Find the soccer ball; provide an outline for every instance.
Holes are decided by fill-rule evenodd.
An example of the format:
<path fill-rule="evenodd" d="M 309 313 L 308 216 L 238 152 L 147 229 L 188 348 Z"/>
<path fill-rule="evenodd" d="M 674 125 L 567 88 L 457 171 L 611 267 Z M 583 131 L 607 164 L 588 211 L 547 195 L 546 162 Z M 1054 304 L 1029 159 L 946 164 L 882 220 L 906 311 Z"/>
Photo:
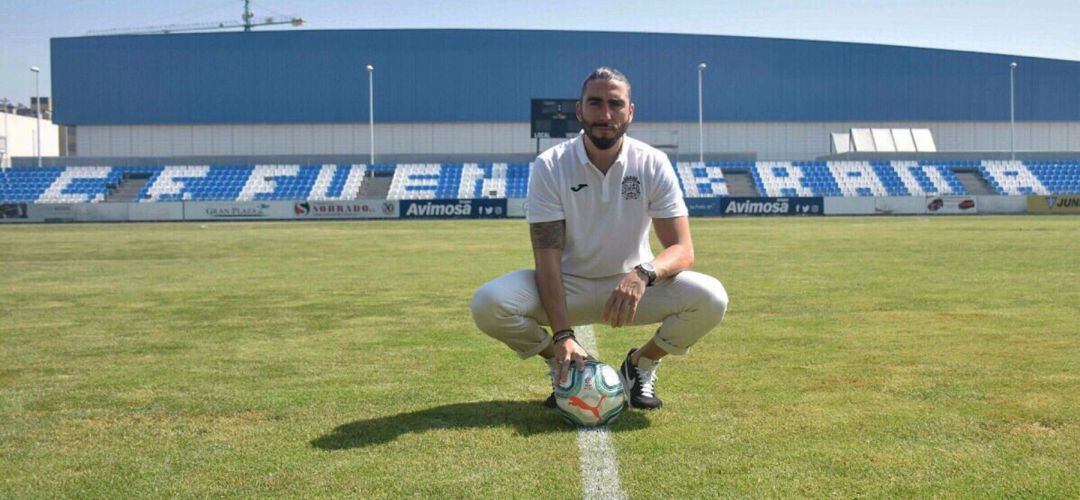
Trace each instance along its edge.
<path fill-rule="evenodd" d="M 622 383 L 616 370 L 610 366 L 594 360 L 587 360 L 583 371 L 579 371 L 571 365 L 565 384 L 556 384 L 554 391 L 558 410 L 562 416 L 575 425 L 589 427 L 604 425 L 614 420 L 627 407 Z"/>

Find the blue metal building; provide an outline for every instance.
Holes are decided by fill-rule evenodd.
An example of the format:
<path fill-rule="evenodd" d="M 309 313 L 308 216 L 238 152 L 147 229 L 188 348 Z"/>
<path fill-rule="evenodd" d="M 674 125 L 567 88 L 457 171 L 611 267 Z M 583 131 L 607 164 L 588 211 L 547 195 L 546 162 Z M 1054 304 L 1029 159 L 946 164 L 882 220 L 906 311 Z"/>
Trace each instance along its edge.
<path fill-rule="evenodd" d="M 683 142 L 682 147 L 696 150 L 697 65 L 704 61 L 704 115 L 709 127 L 705 144 L 707 151 L 752 151 L 765 156 L 792 159 L 828 153 L 827 133 L 855 125 L 932 127 L 947 147 L 970 150 L 1001 148 L 1001 125 L 1009 120 L 1009 63 L 1016 61 L 1016 119 L 1024 124 L 1024 144 L 1030 149 L 1080 150 L 1080 62 L 895 46 L 742 37 L 633 33 L 496 30 L 340 30 L 57 38 L 52 40 L 52 83 L 56 123 L 78 127 L 80 154 L 110 155 L 203 153 L 248 154 L 270 147 L 277 152 L 366 152 L 371 146 L 363 136 L 369 116 L 367 63 L 374 65 L 374 110 L 380 133 L 375 146 L 387 152 L 412 149 L 432 153 L 467 150 L 496 154 L 533 150 L 527 131 L 530 98 L 576 97 L 582 78 L 597 65 L 620 68 L 632 80 L 638 133 L 655 142 Z M 260 133 L 235 128 L 267 125 L 293 149 L 277 149 L 283 140 L 260 141 Z M 511 127 L 512 134 L 490 128 L 495 123 Z M 174 126 L 180 136 L 156 137 Z M 183 145 L 185 134 L 192 136 L 190 147 Z M 229 129 L 230 141 L 219 139 Z"/>

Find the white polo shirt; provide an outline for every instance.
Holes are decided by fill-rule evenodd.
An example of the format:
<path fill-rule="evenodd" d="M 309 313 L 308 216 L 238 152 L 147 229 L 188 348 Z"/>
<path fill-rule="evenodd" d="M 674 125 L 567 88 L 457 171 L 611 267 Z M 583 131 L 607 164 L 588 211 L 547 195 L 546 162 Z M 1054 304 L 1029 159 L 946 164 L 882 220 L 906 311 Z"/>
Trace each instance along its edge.
<path fill-rule="evenodd" d="M 526 207 L 526 221 L 531 223 L 566 220 L 566 242 L 562 257 L 562 273 L 588 278 L 601 278 L 629 272 L 638 264 L 654 259 L 648 237 L 652 218 L 674 218 L 688 214 L 674 169 L 664 153 L 640 141 L 625 136 L 618 158 L 605 175 L 590 162 L 586 153 L 583 134 L 564 142 L 538 155 L 531 168 Z"/>

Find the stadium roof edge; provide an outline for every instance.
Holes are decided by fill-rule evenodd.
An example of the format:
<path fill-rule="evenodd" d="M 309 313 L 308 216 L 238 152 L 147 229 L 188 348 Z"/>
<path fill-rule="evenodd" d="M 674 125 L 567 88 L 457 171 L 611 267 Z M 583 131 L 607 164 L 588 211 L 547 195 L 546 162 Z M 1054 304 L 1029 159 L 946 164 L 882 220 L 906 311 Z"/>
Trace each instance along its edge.
<path fill-rule="evenodd" d="M 702 62 L 723 70 L 724 78 L 705 77 L 704 115 L 711 121 L 746 122 L 879 122 L 1000 121 L 1009 119 L 1010 84 L 1008 62 L 1017 60 L 1024 69 L 1016 73 L 1016 119 L 1022 121 L 1080 121 L 1080 62 L 946 50 L 857 43 L 715 35 L 551 30 L 382 29 L 374 30 L 318 30 L 72 37 L 51 40 L 52 78 L 57 123 L 68 125 L 128 125 L 361 123 L 369 120 L 367 63 L 375 66 L 375 119 L 381 123 L 466 122 L 527 122 L 529 98 L 573 94 L 580 85 L 579 77 L 601 64 L 615 66 L 640 82 L 637 94 L 643 121 L 689 121 L 698 117 L 695 67 Z"/>
<path fill-rule="evenodd" d="M 360 28 L 356 29 L 293 29 L 267 30 L 247 32 L 239 31 L 216 32 L 154 34 L 119 34 L 52 37 L 51 40 L 90 38 L 155 37 L 204 37 L 227 36 L 285 36 L 290 33 L 307 32 L 461 32 L 491 33 L 504 32 L 572 33 L 576 34 L 589 33 L 601 34 L 652 35 L 668 37 L 696 37 L 791 42 L 821 44 L 836 44 L 888 48 L 899 48 L 930 51 L 1010 57 L 1017 57 L 1050 61 L 1073 62 L 1080 62 L 1080 58 L 1076 59 L 1067 59 L 1029 55 L 934 47 L 868 42 L 785 37 L 715 34 L 670 32 L 625 31 L 621 30 L 576 30 L 499 28 L 485 29 L 463 28 L 384 28 L 370 29 Z"/>

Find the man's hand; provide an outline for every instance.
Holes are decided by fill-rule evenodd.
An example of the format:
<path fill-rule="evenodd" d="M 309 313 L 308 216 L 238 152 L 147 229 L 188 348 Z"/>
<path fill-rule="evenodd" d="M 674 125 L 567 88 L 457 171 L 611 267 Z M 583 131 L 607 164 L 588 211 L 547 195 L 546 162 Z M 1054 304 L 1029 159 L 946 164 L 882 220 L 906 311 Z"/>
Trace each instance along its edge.
<path fill-rule="evenodd" d="M 631 324 L 635 317 L 638 304 L 645 291 L 647 281 L 638 271 L 634 270 L 625 276 L 612 293 L 604 308 L 603 315 L 603 321 L 614 327 L 618 327 Z"/>
<path fill-rule="evenodd" d="M 560 385 L 565 383 L 570 368 L 573 363 L 578 371 L 583 371 L 585 367 L 585 361 L 592 358 L 577 342 L 575 338 L 568 338 L 555 344 L 553 348 L 554 352 L 554 359 L 558 365 L 558 371 L 556 379 Z"/>

